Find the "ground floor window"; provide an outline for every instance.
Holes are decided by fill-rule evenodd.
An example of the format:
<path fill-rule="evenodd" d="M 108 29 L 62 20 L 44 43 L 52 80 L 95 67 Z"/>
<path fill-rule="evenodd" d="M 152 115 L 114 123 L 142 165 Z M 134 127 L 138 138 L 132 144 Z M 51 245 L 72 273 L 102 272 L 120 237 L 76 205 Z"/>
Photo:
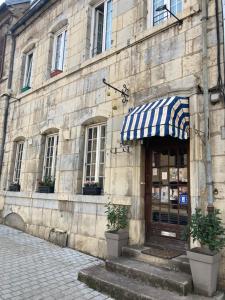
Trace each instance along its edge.
<path fill-rule="evenodd" d="M 43 174 L 42 176 L 43 180 L 49 179 L 49 180 L 53 181 L 55 180 L 56 168 L 57 155 L 58 143 L 58 134 L 56 134 L 46 135 L 45 152 L 44 157 Z"/>
<path fill-rule="evenodd" d="M 86 129 L 85 151 L 84 170 L 84 175 L 83 179 L 84 183 L 87 182 L 97 182 L 102 189 L 104 185 L 105 165 L 105 151 L 106 129 L 106 124 L 99 124 L 97 125 L 93 125 L 87 128 Z"/>
<path fill-rule="evenodd" d="M 14 171 L 13 182 L 19 184 L 20 180 L 21 169 L 23 153 L 24 143 L 22 140 L 21 142 L 17 142 L 16 145 L 16 155 L 15 160 Z"/>

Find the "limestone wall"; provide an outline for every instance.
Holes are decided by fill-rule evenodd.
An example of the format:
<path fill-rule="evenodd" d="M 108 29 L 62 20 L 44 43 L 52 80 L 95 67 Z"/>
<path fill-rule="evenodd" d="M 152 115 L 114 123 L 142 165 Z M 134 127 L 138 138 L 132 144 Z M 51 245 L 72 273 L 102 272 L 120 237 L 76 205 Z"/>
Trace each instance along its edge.
<path fill-rule="evenodd" d="M 147 1 L 122 0 L 114 1 L 113 12 L 113 45 L 111 49 L 95 57 L 90 58 L 90 21 L 91 11 L 87 1 L 64 0 L 55 3 L 18 36 L 14 68 L 13 90 L 21 102 L 13 102 L 10 106 L 9 122 L 3 173 L 1 184 L 2 195 L 0 199 L 5 199 L 4 215 L 15 212 L 21 215 L 27 225 L 27 231 L 35 235 L 46 238 L 52 226 L 69 231 L 69 246 L 103 257 L 105 253 L 104 231 L 106 222 L 104 214 L 104 204 L 110 201 L 130 206 L 130 244 L 144 243 L 144 148 L 139 140 L 131 144 L 130 153 L 112 154 L 114 148 L 120 149 L 120 131 L 123 119 L 129 109 L 137 105 L 163 97 L 177 95 L 190 97 L 191 129 L 190 145 L 191 189 L 191 201 L 193 211 L 196 206 L 206 206 L 205 176 L 202 138 L 204 130 L 203 115 L 203 100 L 199 90 L 202 85 L 202 60 L 201 55 L 202 41 L 200 1 L 186 1 L 183 13 L 178 16 L 183 19 L 183 25 L 179 27 L 173 18 L 153 28 L 148 25 Z M 83 165 L 84 139 L 85 125 L 103 118 L 107 119 L 106 158 L 104 196 L 81 196 Z M 221 128 L 224 124 L 224 105 L 220 103 L 210 107 L 211 111 L 211 136 L 213 160 L 213 179 L 218 192 L 215 196 L 216 204 L 222 211 L 225 222 L 224 195 L 224 179 L 225 143 L 221 133 Z M 42 133 L 51 128 L 59 128 L 59 145 L 56 172 L 56 194 L 43 195 L 36 193 L 37 179 L 41 178 L 43 147 Z M 49 31 L 63 20 L 68 20 L 68 47 L 65 71 L 52 79 L 49 75 L 50 39 Z M 4 192 L 12 179 L 13 159 L 14 155 L 13 142 L 19 137 L 25 137 L 25 142 L 21 178 L 21 193 Z M 209 76 L 210 88 L 217 84 L 215 11 L 214 2 L 210 1 L 208 33 L 209 43 Z M 35 45 L 32 88 L 24 93 L 20 93 L 21 83 L 22 53 L 29 43 Z M 103 77 L 118 88 L 122 88 L 125 82 L 131 92 L 129 102 L 123 105 L 119 94 L 107 89 L 102 81 Z M 221 282 L 225 282 L 225 274 L 221 263 Z"/>

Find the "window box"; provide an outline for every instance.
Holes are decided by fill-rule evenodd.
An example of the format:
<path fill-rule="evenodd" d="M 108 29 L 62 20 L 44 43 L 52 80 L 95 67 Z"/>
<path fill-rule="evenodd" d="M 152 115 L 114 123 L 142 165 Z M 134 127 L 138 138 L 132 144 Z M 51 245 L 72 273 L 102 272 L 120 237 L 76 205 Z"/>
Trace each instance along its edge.
<path fill-rule="evenodd" d="M 22 93 L 30 89 L 32 87 L 26 86 L 22 88 L 21 89 L 21 93 Z"/>
<path fill-rule="evenodd" d="M 56 76 L 64 71 L 60 70 L 54 70 L 52 71 L 51 72 L 50 77 L 52 77 Z"/>
<path fill-rule="evenodd" d="M 9 186 L 9 191 L 19 192 L 20 190 L 20 184 L 18 183 L 11 183 Z"/>
<path fill-rule="evenodd" d="M 40 193 L 54 193 L 54 186 L 46 186 L 42 185 L 44 186 L 39 186 L 37 192 Z"/>
<path fill-rule="evenodd" d="M 88 187 L 83 187 L 83 195 L 100 195 L 101 193 L 101 189 L 102 191 L 101 187 L 96 187 L 86 186 Z"/>

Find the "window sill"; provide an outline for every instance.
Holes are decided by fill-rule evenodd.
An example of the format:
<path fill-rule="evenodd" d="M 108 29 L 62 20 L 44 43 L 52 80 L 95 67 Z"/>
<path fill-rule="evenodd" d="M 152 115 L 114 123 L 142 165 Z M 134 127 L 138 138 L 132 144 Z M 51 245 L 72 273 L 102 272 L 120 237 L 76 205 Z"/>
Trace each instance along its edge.
<path fill-rule="evenodd" d="M 64 71 L 60 70 L 53 70 L 52 72 L 51 70 L 50 76 L 51 78 L 57 76 L 57 75 L 62 73 Z"/>
<path fill-rule="evenodd" d="M 27 86 L 20 89 L 22 90 L 19 92 L 23 93 L 31 89 L 31 87 Z"/>

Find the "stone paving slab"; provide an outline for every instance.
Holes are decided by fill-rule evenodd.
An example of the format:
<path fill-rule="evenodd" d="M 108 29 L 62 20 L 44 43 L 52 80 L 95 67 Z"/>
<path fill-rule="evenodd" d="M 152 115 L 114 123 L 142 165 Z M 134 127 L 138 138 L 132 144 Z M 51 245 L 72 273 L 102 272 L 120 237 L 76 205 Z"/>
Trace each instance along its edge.
<path fill-rule="evenodd" d="M 28 299 L 33 300 L 87 300 L 91 299 L 98 300 L 112 300 L 107 296 L 89 288 L 84 284 L 77 280 L 78 273 L 81 269 L 103 263 L 98 259 L 68 248 L 61 248 L 46 241 L 29 235 L 17 230 L 1 225 L 0 226 L 0 300 L 24 300 Z"/>

